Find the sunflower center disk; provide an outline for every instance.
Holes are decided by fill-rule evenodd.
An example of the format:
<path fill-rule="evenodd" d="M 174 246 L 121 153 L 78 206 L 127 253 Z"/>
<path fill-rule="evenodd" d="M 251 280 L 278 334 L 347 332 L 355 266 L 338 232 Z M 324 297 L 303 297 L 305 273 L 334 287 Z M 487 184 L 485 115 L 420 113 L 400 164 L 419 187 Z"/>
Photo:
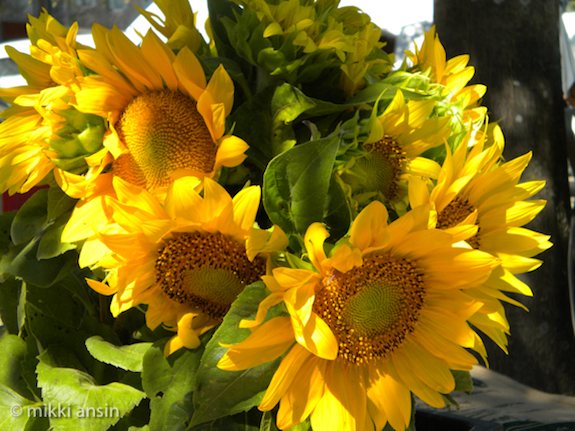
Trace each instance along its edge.
<path fill-rule="evenodd" d="M 366 363 L 374 359 L 384 357 L 400 346 L 407 335 L 413 331 L 424 301 L 425 291 L 422 275 L 411 261 L 387 254 L 365 258 L 363 265 L 345 273 L 341 273 L 335 270 L 324 279 L 324 288 L 317 294 L 314 304 L 314 310 L 329 326 L 338 340 L 339 350 L 338 356 L 351 363 L 360 364 Z"/>
<path fill-rule="evenodd" d="M 261 275 L 265 274 L 265 263 L 263 259 L 257 259 L 251 262 L 246 257 L 244 245 L 237 241 L 220 233 L 191 232 L 193 233 L 180 233 L 168 240 L 160 251 L 155 265 L 156 271 L 156 280 L 164 292 L 174 301 L 192 306 L 213 318 L 221 319 L 229 309 L 231 304 L 244 287 L 258 280 Z"/>
<path fill-rule="evenodd" d="M 385 136 L 382 140 L 372 143 L 363 144 L 364 156 L 356 159 L 355 163 L 348 173 L 344 174 L 344 179 L 352 188 L 356 194 L 365 193 L 378 193 L 387 201 L 393 201 L 399 196 L 399 183 L 400 177 L 405 170 L 407 157 L 400 147 L 391 136 Z"/>
<path fill-rule="evenodd" d="M 467 199 L 457 196 L 441 211 L 438 213 L 437 220 L 437 229 L 445 229 L 453 227 L 464 221 L 467 217 L 475 211 L 475 208 L 471 205 Z M 466 240 L 470 245 L 476 249 L 480 247 L 479 228 L 477 234 Z"/>
<path fill-rule="evenodd" d="M 122 141 L 130 152 L 123 155 L 113 164 L 114 173 L 130 182 L 150 188 L 168 185 L 176 171 L 182 171 L 199 176 L 211 173 L 214 167 L 217 148 L 201 115 L 197 110 L 195 101 L 182 93 L 166 90 L 160 90 L 142 94 L 135 98 L 126 108 L 115 126 Z"/>
<path fill-rule="evenodd" d="M 374 283 L 367 286 L 349 299 L 346 308 L 343 313 L 344 321 L 360 335 L 368 337 L 373 337 L 392 329 L 397 315 L 401 312 L 401 287 L 392 285 Z"/>

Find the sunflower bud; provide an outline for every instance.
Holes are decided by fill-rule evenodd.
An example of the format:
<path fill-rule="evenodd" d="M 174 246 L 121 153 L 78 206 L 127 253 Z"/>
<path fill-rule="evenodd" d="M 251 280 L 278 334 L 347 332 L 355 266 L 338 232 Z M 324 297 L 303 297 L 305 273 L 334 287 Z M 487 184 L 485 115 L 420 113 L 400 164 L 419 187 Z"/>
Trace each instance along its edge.
<path fill-rule="evenodd" d="M 59 113 L 63 120 L 59 125 L 59 129 L 55 132 L 55 138 L 50 141 L 50 147 L 56 154 L 54 158 L 55 164 L 62 169 L 69 171 L 75 171 L 80 170 L 86 166 L 84 158 L 98 151 L 103 146 L 103 137 L 105 130 L 104 120 L 100 117 L 94 115 L 82 113 L 74 109 L 69 109 Z"/>

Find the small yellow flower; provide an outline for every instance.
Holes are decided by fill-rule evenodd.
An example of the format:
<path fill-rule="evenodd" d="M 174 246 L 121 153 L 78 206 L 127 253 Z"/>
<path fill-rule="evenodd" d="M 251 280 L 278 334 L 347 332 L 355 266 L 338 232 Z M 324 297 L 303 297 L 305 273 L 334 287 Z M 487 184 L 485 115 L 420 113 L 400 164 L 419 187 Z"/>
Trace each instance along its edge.
<path fill-rule="evenodd" d="M 486 280 L 498 261 L 486 253 L 468 248 L 455 248 L 448 233 L 429 228 L 429 211 L 410 212 L 388 225 L 385 206 L 377 201 L 367 206 L 352 224 L 348 241 L 337 246 L 327 256 L 323 246 L 328 233 L 320 223 L 310 225 L 305 237 L 305 246 L 315 270 L 284 268 L 273 269 L 273 276 L 265 276 L 264 280 L 271 293 L 260 305 L 255 321 L 242 321 L 240 326 L 256 328 L 243 342 L 229 347 L 217 366 L 226 370 L 241 370 L 250 368 L 285 354 L 259 406 L 259 410 L 268 411 L 279 403 L 277 422 L 279 429 L 288 429 L 310 417 L 314 431 L 349 430 L 382 430 L 388 422 L 395 430 L 404 430 L 410 423 L 412 410 L 410 392 L 436 408 L 446 404 L 442 395 L 453 391 L 455 383 L 450 369 L 469 370 L 477 360 L 465 348 L 484 352 L 482 342 L 466 321 L 483 305 L 465 292 Z M 273 318 L 262 324 L 270 306 L 284 303 L 290 316 Z"/>

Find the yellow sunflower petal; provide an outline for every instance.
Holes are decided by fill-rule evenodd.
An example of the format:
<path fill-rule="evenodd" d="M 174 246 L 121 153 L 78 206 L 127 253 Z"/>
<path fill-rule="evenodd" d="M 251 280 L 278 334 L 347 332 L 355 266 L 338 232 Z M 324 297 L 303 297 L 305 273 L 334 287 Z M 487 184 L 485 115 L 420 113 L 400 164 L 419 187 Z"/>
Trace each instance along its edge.
<path fill-rule="evenodd" d="M 233 199 L 234 215 L 234 222 L 243 230 L 247 231 L 253 227 L 259 206 L 261 195 L 261 188 L 258 186 L 251 186 L 243 189 L 235 195 Z"/>
<path fill-rule="evenodd" d="M 317 404 L 323 395 L 325 383 L 324 378 L 326 362 L 318 358 L 309 355 L 305 363 L 303 364 L 297 377 L 297 384 L 292 384 L 281 399 L 277 417 L 277 424 L 280 429 L 288 429 L 304 421 L 315 408 Z"/>
<path fill-rule="evenodd" d="M 396 374 L 414 394 L 430 406 L 437 408 L 443 408 L 445 405 L 445 401 L 439 392 L 431 388 L 415 377 L 413 371 L 409 366 L 394 355 L 390 359 L 390 364 L 387 364 L 388 367 L 394 370 L 394 374 Z"/>
<path fill-rule="evenodd" d="M 233 82 L 223 65 L 219 65 L 215 72 L 213 74 L 206 88 L 206 91 L 210 96 L 212 104 L 219 103 L 223 103 L 226 117 L 231 111 L 233 103 L 234 89 Z"/>
<path fill-rule="evenodd" d="M 348 431 L 356 431 L 356 421 L 349 410 L 343 404 L 326 384 L 323 396 L 317 404 L 311 415 L 311 423 L 313 431 L 331 431 L 335 430 Z"/>
<path fill-rule="evenodd" d="M 201 180 L 195 177 L 181 177 L 169 185 L 166 198 L 166 210 L 171 218 L 186 218 L 194 214 L 198 207 L 200 207 L 202 200 L 198 192 L 202 184 Z"/>
<path fill-rule="evenodd" d="M 330 236 L 327 230 L 321 223 L 316 222 L 309 226 L 306 232 L 304 239 L 305 246 L 310 260 L 319 271 L 321 271 L 321 264 L 326 258 L 325 252 L 323 248 L 324 241 Z"/>
<path fill-rule="evenodd" d="M 217 149 L 215 164 L 219 166 L 232 167 L 240 165 L 247 157 L 245 153 L 249 147 L 245 141 L 238 137 L 231 135 L 226 135 L 219 139 L 218 144 L 218 151 Z"/>
<path fill-rule="evenodd" d="M 337 358 L 338 346 L 336 338 L 328 325 L 313 312 L 305 327 L 300 326 L 298 322 L 292 320 L 295 337 L 298 343 L 305 347 L 308 351 L 321 358 L 331 360 Z"/>
<path fill-rule="evenodd" d="M 175 56 L 171 50 L 164 44 L 160 40 L 153 31 L 148 31 L 144 37 L 142 42 L 141 49 L 144 57 L 155 70 L 158 75 L 160 75 L 166 87 L 175 92 L 178 88 L 178 78 L 172 66 L 175 59 Z"/>
<path fill-rule="evenodd" d="M 163 83 L 160 76 L 156 71 L 146 60 L 143 56 L 139 48 L 132 43 L 116 26 L 108 34 L 108 43 L 116 64 L 118 64 L 123 72 L 128 76 L 130 80 L 142 93 L 149 89 L 162 88 Z"/>
<path fill-rule="evenodd" d="M 202 206 L 196 209 L 200 220 L 212 220 L 220 218 L 228 218 L 233 221 L 233 203 L 232 199 L 224 188 L 212 179 L 206 177 L 204 180 L 204 197 Z"/>
<path fill-rule="evenodd" d="M 184 347 L 184 343 L 182 339 L 177 335 L 170 338 L 170 339 L 166 344 L 164 347 L 164 356 L 168 356 L 180 349 Z"/>
<path fill-rule="evenodd" d="M 385 416 L 391 425 L 396 430 L 401 430 L 407 428 L 411 420 L 411 399 L 410 392 L 402 383 L 397 381 L 390 374 L 380 374 L 382 375 L 372 376 L 373 381 L 367 390 L 367 395 L 372 403 L 379 409 L 385 411 Z"/>
<path fill-rule="evenodd" d="M 196 56 L 186 47 L 185 47 L 179 51 L 173 64 L 174 70 L 177 76 L 182 90 L 198 101 L 205 90 L 206 86 L 206 79 L 203 69 Z"/>
<path fill-rule="evenodd" d="M 350 243 L 361 250 L 367 249 L 371 247 L 377 247 L 386 243 L 388 239 L 387 224 L 388 213 L 384 205 L 378 201 L 374 201 L 368 205 L 365 209 L 361 211 L 352 224 L 350 231 Z"/>
<path fill-rule="evenodd" d="M 222 357 L 217 365 L 219 369 L 228 370 L 241 370 L 251 368 L 264 363 L 275 359 L 286 351 L 294 341 L 291 323 L 289 317 L 277 317 L 266 322 L 254 331 L 250 336 L 240 343 L 232 346 L 225 346 L 230 348 Z"/>
<path fill-rule="evenodd" d="M 193 349 L 197 347 L 201 344 L 197 333 L 193 329 L 193 321 L 196 316 L 196 313 L 185 313 L 178 321 L 178 337 L 181 339 L 184 346 L 189 349 Z"/>
<path fill-rule="evenodd" d="M 257 312 L 254 320 L 242 319 L 239 325 L 240 328 L 253 328 L 262 324 L 265 319 L 270 308 L 282 302 L 283 298 L 283 293 L 273 293 L 269 295 L 259 303 Z"/>
<path fill-rule="evenodd" d="M 298 374 L 305 361 L 310 357 L 310 353 L 296 343 L 281 362 L 272 379 L 269 384 L 265 394 L 258 408 L 263 411 L 271 410 L 276 405 L 292 383 L 294 379 Z"/>
<path fill-rule="evenodd" d="M 251 231 L 246 241 L 246 252 L 248 259 L 253 260 L 258 254 L 284 250 L 288 244 L 288 239 L 284 232 L 277 226 L 273 226 L 271 231 L 255 229 Z"/>
<path fill-rule="evenodd" d="M 87 284 L 94 290 L 99 293 L 103 295 L 108 296 L 113 294 L 117 292 L 117 289 L 104 283 L 100 282 L 96 280 L 88 279 L 86 279 Z"/>
<path fill-rule="evenodd" d="M 332 267 L 339 271 L 344 273 L 350 271 L 352 268 L 361 266 L 362 262 L 362 258 L 361 253 L 358 249 L 354 249 L 350 248 L 347 244 L 343 244 L 336 249 L 332 254 L 330 258 Z"/>

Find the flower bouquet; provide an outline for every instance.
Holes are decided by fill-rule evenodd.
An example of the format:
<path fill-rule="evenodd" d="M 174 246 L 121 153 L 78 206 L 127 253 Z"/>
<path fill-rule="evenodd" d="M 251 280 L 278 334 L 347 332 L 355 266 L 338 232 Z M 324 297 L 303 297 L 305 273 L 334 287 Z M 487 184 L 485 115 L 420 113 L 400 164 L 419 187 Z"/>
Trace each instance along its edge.
<path fill-rule="evenodd" d="M 209 0 L 208 37 L 203 38 L 187 0 L 155 0 L 163 16 L 140 10 L 152 27 L 136 44 L 117 28 L 92 27 L 93 47 L 77 43 L 78 24 L 66 27 L 45 12 L 29 19 L 30 54 L 7 49 L 28 84 L 0 90 L 0 97 L 9 104 L 0 127 L 0 190 L 12 194 L 37 190 L 18 211 L 2 214 L 0 312 L 4 326 L 0 344 L 0 411 L 4 430 L 324 430 L 401 431 L 414 429 L 414 400 L 439 408 L 452 405 L 451 392 L 472 390 L 469 370 L 479 362 L 487 363 L 484 341 L 489 338 L 505 351 L 509 329 L 502 303 L 523 307 L 517 295 L 532 295 L 530 288 L 516 277 L 541 265 L 533 257 L 550 246 L 549 237 L 523 227 L 543 209 L 545 201 L 530 199 L 545 186 L 543 181 L 519 182 L 532 154 L 505 161 L 503 132 L 480 103 L 486 86 L 468 84 L 474 73 L 465 54 L 448 60 L 433 27 L 399 66 L 383 48 L 380 29 L 356 7 L 339 7 L 338 0 Z"/>

